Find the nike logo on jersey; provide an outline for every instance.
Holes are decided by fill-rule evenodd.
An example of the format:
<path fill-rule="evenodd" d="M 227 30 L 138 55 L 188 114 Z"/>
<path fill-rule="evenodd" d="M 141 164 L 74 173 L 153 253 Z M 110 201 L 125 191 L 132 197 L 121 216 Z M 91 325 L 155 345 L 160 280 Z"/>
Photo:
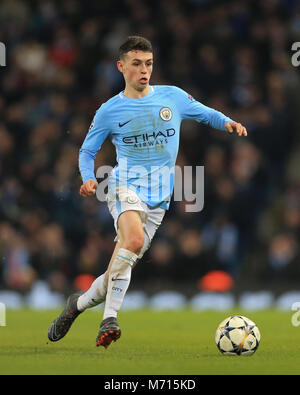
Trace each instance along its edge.
<path fill-rule="evenodd" d="M 110 280 L 115 281 L 119 280 L 122 281 L 129 281 L 127 279 L 117 278 L 113 278 Z"/>
<path fill-rule="evenodd" d="M 124 126 L 132 120 L 129 120 L 123 123 L 120 123 L 119 121 L 119 126 L 120 128 Z"/>

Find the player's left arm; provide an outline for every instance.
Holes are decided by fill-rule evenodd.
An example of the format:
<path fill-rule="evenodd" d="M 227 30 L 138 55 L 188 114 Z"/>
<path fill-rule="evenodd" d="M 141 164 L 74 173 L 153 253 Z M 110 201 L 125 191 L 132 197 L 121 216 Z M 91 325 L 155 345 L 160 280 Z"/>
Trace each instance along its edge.
<path fill-rule="evenodd" d="M 247 131 L 245 126 L 240 123 L 233 120 L 221 112 L 207 106 L 206 106 L 199 102 L 195 100 L 192 104 L 193 111 L 197 114 L 196 119 L 201 122 L 209 126 L 219 130 L 223 130 L 231 134 L 236 134 L 241 137 L 242 136 L 247 136 Z"/>
<path fill-rule="evenodd" d="M 247 131 L 245 127 L 241 123 L 233 121 L 232 119 L 225 115 L 221 112 L 207 106 L 194 99 L 193 97 L 181 89 L 177 87 L 172 87 L 173 93 L 173 98 L 176 102 L 180 111 L 182 119 L 194 119 L 211 127 L 216 129 L 225 131 L 229 133 L 235 133 L 241 136 L 247 136 Z"/>
<path fill-rule="evenodd" d="M 235 133 L 239 135 L 240 136 L 247 136 L 247 131 L 246 127 L 245 127 L 240 123 L 233 121 L 231 122 L 226 122 L 225 125 L 225 129 L 230 133 Z"/>

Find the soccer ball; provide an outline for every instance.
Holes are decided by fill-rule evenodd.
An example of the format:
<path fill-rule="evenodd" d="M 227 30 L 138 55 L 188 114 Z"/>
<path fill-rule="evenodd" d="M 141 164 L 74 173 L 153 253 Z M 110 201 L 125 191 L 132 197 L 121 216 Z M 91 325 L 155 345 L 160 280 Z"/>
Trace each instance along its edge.
<path fill-rule="evenodd" d="M 258 347 L 260 342 L 260 332 L 258 328 L 254 322 L 247 318 L 243 316 L 238 315 L 234 315 L 227 318 L 220 323 L 216 331 L 215 340 L 217 346 L 220 351 L 223 355 L 228 355 L 249 356 L 254 354 Z"/>

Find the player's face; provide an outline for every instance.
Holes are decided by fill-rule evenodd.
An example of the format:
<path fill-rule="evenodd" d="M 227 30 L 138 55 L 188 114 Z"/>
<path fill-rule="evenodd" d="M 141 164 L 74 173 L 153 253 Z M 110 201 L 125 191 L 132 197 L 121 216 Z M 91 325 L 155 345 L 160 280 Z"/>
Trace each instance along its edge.
<path fill-rule="evenodd" d="M 118 66 L 119 70 L 123 73 L 126 85 L 131 87 L 138 91 L 142 91 L 149 86 L 149 81 L 151 76 L 153 65 L 153 55 L 151 52 L 135 51 L 129 51 L 122 60 L 118 61 Z"/>

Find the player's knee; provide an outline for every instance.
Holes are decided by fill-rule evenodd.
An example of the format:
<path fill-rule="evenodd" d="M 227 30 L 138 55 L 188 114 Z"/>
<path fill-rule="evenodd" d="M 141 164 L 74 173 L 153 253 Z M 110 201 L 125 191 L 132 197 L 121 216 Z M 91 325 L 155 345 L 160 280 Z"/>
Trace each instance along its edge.
<path fill-rule="evenodd" d="M 124 243 L 124 248 L 128 249 L 130 251 L 134 252 L 135 254 L 139 254 L 139 253 L 143 247 L 144 243 L 144 234 L 134 234 L 128 238 Z"/>

